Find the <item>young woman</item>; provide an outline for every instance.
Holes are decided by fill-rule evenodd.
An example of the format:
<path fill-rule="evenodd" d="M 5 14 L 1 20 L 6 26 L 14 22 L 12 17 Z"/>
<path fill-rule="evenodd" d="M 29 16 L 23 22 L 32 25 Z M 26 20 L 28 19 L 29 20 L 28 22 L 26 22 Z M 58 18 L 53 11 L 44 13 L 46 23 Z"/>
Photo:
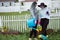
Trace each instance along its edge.
<path fill-rule="evenodd" d="M 50 15 L 49 9 L 46 7 L 48 6 L 43 3 L 42 3 L 39 5 L 37 6 L 41 8 L 41 10 L 39 12 L 39 16 L 40 14 L 39 18 L 40 24 L 42 27 L 42 32 L 41 35 L 42 33 L 45 37 L 47 35 L 46 30 L 49 23 Z M 41 40 L 42 40 L 42 39 L 41 38 Z"/>
<path fill-rule="evenodd" d="M 30 9 L 30 12 L 32 16 L 32 18 L 35 18 L 38 23 L 38 16 L 36 7 L 37 3 L 35 2 L 33 2 Z M 34 35 L 34 40 L 37 40 L 36 35 L 37 37 L 37 31 L 33 29 L 32 30 L 31 32 L 30 30 L 30 35 L 29 40 L 32 40 L 32 36 Z M 37 28 L 37 24 L 36 23 L 35 27 L 32 27 L 36 29 Z"/>

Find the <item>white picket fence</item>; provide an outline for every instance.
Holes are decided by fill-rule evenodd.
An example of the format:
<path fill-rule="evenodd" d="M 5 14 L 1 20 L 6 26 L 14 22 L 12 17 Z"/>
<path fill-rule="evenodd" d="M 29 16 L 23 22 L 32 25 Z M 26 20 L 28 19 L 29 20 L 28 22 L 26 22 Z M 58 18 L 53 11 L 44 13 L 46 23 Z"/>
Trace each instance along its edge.
<path fill-rule="evenodd" d="M 31 16 L 25 15 L 11 15 L 9 16 L 0 16 L 2 21 L 3 27 L 5 26 L 9 29 L 7 30 L 13 30 L 21 32 L 25 32 L 27 28 L 26 20 Z M 59 22 L 60 22 L 59 16 L 51 16 L 50 22 L 48 26 L 48 28 L 49 28 L 57 30 L 60 28 L 59 26 Z"/>
<path fill-rule="evenodd" d="M 0 16 L 2 21 L 2 25 L 4 25 L 1 27 L 5 27 L 3 26 L 7 27 L 9 31 L 10 30 L 13 30 L 21 32 L 25 32 L 25 31 L 27 27 L 26 22 L 27 18 L 26 15 L 11 15 L 9 16 Z"/>

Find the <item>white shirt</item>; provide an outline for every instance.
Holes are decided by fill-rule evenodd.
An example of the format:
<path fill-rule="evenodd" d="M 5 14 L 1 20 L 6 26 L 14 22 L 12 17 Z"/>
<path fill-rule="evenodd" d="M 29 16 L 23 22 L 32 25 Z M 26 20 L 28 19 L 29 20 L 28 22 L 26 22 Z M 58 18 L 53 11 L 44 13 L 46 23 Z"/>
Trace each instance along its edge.
<path fill-rule="evenodd" d="M 31 12 L 32 17 L 38 19 L 38 12 L 36 8 L 34 9 L 30 9 L 30 14 Z M 35 11 L 34 12 L 34 10 L 35 10 Z"/>
<path fill-rule="evenodd" d="M 39 16 L 40 20 L 41 18 L 45 18 L 50 19 L 50 12 L 48 8 L 44 8 L 44 9 L 39 10 Z"/>

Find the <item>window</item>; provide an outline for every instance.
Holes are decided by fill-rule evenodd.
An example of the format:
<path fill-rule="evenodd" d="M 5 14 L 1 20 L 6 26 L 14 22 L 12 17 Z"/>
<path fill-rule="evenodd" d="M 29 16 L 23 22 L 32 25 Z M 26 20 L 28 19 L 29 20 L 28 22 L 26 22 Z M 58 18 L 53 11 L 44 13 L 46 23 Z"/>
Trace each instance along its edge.
<path fill-rule="evenodd" d="M 24 4 L 25 3 L 21 2 L 21 6 L 24 6 Z"/>
<path fill-rule="evenodd" d="M 18 0 L 15 0 L 15 2 L 18 2 Z"/>
<path fill-rule="evenodd" d="M 10 5 L 11 7 L 11 3 L 10 1 Z"/>
<path fill-rule="evenodd" d="M 2 3 L 2 6 L 4 6 L 4 3 Z"/>

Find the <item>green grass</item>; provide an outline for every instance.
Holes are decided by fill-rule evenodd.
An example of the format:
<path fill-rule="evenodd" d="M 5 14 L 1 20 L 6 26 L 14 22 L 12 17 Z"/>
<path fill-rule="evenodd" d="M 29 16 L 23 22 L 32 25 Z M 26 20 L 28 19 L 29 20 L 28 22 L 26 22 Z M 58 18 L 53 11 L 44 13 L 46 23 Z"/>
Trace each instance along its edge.
<path fill-rule="evenodd" d="M 5 14 L 5 16 L 10 15 L 22 15 L 31 14 L 27 11 L 24 11 L 20 13 L 18 12 L 0 12 L 0 16 L 4 16 Z"/>
<path fill-rule="evenodd" d="M 13 35 L 4 35 L 0 34 L 0 40 L 28 40 L 29 36 L 29 33 L 23 33 L 25 34 Z M 60 40 L 60 31 L 58 32 L 56 32 L 49 35 L 48 40 Z"/>
<path fill-rule="evenodd" d="M 49 35 L 48 39 L 51 40 L 60 40 L 60 29 L 59 31 L 54 33 L 50 35 Z"/>
<path fill-rule="evenodd" d="M 29 37 L 29 33 L 19 34 L 19 35 L 3 35 L 3 34 L 0 34 L 0 40 L 28 40 Z M 4 13 L 2 12 L 2 13 L 0 12 L 0 16 L 8 16 L 8 15 L 25 15 L 28 14 L 29 15 L 30 13 L 26 11 L 26 12 L 23 12 L 20 14 L 19 12 L 5 12 Z M 60 31 L 54 33 L 49 35 L 48 40 L 60 40 Z M 57 23 L 56 19 L 55 21 L 53 21 L 53 23 L 51 22 L 52 24 L 51 25 L 55 25 L 54 23 Z M 59 25 L 60 25 L 60 19 L 59 19 Z M 56 22 L 55 22 L 56 21 Z"/>
<path fill-rule="evenodd" d="M 28 36 L 26 34 L 14 35 L 4 35 L 0 34 L 0 40 L 28 40 Z"/>

